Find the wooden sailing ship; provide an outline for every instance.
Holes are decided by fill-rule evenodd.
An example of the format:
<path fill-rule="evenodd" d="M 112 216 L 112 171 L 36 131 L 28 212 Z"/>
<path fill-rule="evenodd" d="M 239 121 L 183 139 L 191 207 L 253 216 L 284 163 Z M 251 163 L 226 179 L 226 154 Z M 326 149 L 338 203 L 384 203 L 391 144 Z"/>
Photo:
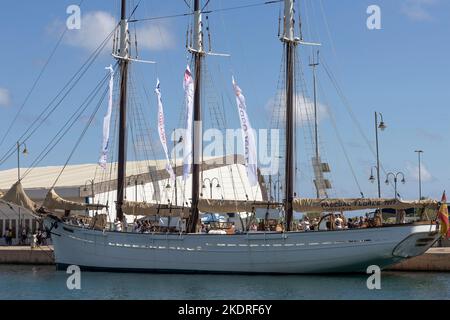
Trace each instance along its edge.
<path fill-rule="evenodd" d="M 296 49 L 305 42 L 295 36 L 294 17 L 294 0 L 284 0 L 283 33 L 281 38 L 284 48 L 286 65 L 285 112 L 286 143 L 284 200 L 279 203 L 268 201 L 207 200 L 201 197 L 201 141 L 195 139 L 200 136 L 193 131 L 192 150 L 192 193 L 190 202 L 186 207 L 176 204 L 147 203 L 125 200 L 127 156 L 127 111 L 129 66 L 134 60 L 130 55 L 126 0 L 122 0 L 119 44 L 114 56 L 118 61 L 120 81 L 117 185 L 116 208 L 117 220 L 123 221 L 125 215 L 179 217 L 186 221 L 185 229 L 174 233 L 140 233 L 102 229 L 94 224 L 92 228 L 84 228 L 72 225 L 65 218 L 52 214 L 52 210 L 102 209 L 100 205 L 70 203 L 61 198 L 52 189 L 42 207 L 38 209 L 24 194 L 19 183 L 6 198 L 19 203 L 45 215 L 45 224 L 52 236 L 57 267 L 63 269 L 70 265 L 77 265 L 86 270 L 102 270 L 146 272 L 227 273 L 238 273 L 243 274 L 260 273 L 283 274 L 341 272 L 364 272 L 369 265 L 377 265 L 382 268 L 425 252 L 439 237 L 436 225 L 432 223 L 412 223 L 353 230 L 304 232 L 292 231 L 293 212 L 331 212 L 391 208 L 395 209 L 436 207 L 437 202 L 404 202 L 394 199 L 300 199 L 294 193 L 294 174 L 295 96 L 294 82 Z M 199 232 L 199 221 L 201 212 L 226 213 L 254 212 L 260 208 L 268 210 L 281 208 L 284 213 L 284 225 L 282 230 L 250 232 L 220 234 Z M 193 45 L 189 49 L 194 62 L 192 78 L 194 82 L 192 122 L 201 123 L 202 117 L 201 92 L 203 61 L 206 55 L 203 44 L 202 6 L 200 0 L 195 0 L 192 13 L 194 17 Z"/>

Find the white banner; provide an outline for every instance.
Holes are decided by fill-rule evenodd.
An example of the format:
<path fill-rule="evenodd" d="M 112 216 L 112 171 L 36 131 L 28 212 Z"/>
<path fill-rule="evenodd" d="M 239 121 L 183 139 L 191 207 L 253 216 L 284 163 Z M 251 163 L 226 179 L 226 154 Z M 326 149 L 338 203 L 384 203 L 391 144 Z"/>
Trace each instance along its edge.
<path fill-rule="evenodd" d="M 186 114 L 186 129 L 184 139 L 183 170 L 183 179 L 186 180 L 190 172 L 192 165 L 192 135 L 193 115 L 194 93 L 194 82 L 189 66 L 187 66 L 184 77 L 184 81 L 183 83 L 185 92 Z"/>
<path fill-rule="evenodd" d="M 176 180 L 175 179 L 175 175 L 172 166 L 171 166 L 169 157 L 168 152 L 167 142 L 165 130 L 165 122 L 163 106 L 162 102 L 160 86 L 160 82 L 158 78 L 157 80 L 157 84 L 155 90 L 156 96 L 157 94 L 158 114 L 158 130 L 159 136 L 163 149 L 164 150 L 167 162 L 166 166 L 166 170 L 169 174 L 172 181 Z"/>
<path fill-rule="evenodd" d="M 236 83 L 233 76 L 232 81 L 236 96 L 236 100 L 238 109 L 238 113 L 241 125 L 243 142 L 245 162 L 247 170 L 247 174 L 251 185 L 254 186 L 258 184 L 257 165 L 257 159 L 256 142 L 254 132 L 251 125 L 248 117 L 246 103 L 245 98 L 240 87 Z"/>
<path fill-rule="evenodd" d="M 101 156 L 99 161 L 99 165 L 105 170 L 108 159 L 109 144 L 110 126 L 112 111 L 113 103 L 114 71 L 111 65 L 105 69 L 110 71 L 109 92 L 108 110 L 103 122 L 103 139 Z"/>

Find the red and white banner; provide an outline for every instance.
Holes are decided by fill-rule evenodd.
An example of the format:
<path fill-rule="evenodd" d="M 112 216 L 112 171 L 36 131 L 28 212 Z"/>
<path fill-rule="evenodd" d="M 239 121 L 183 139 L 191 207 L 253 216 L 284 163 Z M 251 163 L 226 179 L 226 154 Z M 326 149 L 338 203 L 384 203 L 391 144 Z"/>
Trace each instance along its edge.
<path fill-rule="evenodd" d="M 172 181 L 174 181 L 176 177 L 175 176 L 173 169 L 171 165 L 169 156 L 168 151 L 166 135 L 165 130 L 165 124 L 164 111 L 163 107 L 161 94 L 160 83 L 159 79 L 157 79 L 157 84 L 155 90 L 155 92 L 157 96 L 158 112 L 158 130 L 159 136 L 163 149 L 165 153 L 167 163 L 166 166 L 166 170 L 169 174 Z"/>

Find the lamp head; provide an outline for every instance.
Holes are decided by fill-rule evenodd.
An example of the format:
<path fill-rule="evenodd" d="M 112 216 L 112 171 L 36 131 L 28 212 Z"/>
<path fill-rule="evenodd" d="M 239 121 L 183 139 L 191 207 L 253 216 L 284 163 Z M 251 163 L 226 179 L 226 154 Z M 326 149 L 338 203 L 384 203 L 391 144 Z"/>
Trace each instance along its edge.
<path fill-rule="evenodd" d="M 388 184 L 389 186 L 389 180 L 387 178 L 385 182 L 387 186 Z"/>
<path fill-rule="evenodd" d="M 383 122 L 385 121 L 381 121 L 378 127 L 381 131 L 384 131 L 387 127 L 387 125 Z"/>
<path fill-rule="evenodd" d="M 372 184 L 373 183 L 375 182 L 375 178 L 372 173 L 369 178 L 369 180 Z"/>

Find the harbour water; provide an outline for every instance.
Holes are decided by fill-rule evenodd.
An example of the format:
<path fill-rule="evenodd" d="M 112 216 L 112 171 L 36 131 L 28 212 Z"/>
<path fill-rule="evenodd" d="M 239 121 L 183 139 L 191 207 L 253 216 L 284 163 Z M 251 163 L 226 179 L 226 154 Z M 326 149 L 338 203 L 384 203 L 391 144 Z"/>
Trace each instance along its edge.
<path fill-rule="evenodd" d="M 172 299 L 193 300 L 211 299 L 216 300 L 277 299 L 365 299 L 376 300 L 380 299 L 431 300 L 450 299 L 450 273 L 417 273 L 383 272 L 381 276 L 381 290 L 369 290 L 366 285 L 368 276 L 362 275 L 304 276 L 237 276 L 215 275 L 181 275 L 94 273 L 82 272 L 81 277 L 81 290 L 68 290 L 66 284 L 69 275 L 50 266 L 29 266 L 1 265 L 0 270 L 0 299 L 72 300 L 83 299 L 95 300 L 136 299 L 168 300 Z"/>

